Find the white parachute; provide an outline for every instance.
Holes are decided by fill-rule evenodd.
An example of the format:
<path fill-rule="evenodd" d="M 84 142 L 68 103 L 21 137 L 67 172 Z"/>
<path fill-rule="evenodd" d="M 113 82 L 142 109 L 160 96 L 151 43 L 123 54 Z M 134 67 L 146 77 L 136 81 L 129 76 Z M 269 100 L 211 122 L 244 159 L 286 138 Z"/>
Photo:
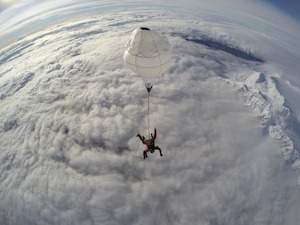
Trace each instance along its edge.
<path fill-rule="evenodd" d="M 125 46 L 124 61 L 128 68 L 142 77 L 145 83 L 146 88 L 148 92 L 148 134 L 150 139 L 150 133 L 149 129 L 150 125 L 150 92 L 152 88 L 152 82 L 163 73 L 167 71 L 170 67 L 171 57 L 168 39 L 157 32 L 149 29 L 149 28 L 142 27 L 134 30 L 130 38 Z"/>
<path fill-rule="evenodd" d="M 160 75 L 168 70 L 170 66 L 171 56 L 169 48 L 169 43 L 167 38 L 161 35 L 157 32 L 149 29 L 149 28 L 142 27 L 134 30 L 130 38 L 125 46 L 124 61 L 128 68 L 142 77 L 145 82 L 146 87 L 149 93 L 152 87 L 152 80 L 160 76 Z"/>

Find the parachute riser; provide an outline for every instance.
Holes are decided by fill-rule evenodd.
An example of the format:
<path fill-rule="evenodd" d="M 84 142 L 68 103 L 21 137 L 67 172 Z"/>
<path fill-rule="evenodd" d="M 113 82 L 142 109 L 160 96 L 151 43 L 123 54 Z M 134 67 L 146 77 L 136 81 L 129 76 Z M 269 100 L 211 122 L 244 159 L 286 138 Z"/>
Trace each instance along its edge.
<path fill-rule="evenodd" d="M 147 120 L 148 132 L 149 140 L 150 138 L 150 92 L 153 86 L 154 85 L 149 84 L 151 83 L 146 83 L 148 84 L 145 84 L 146 90 L 147 88 L 148 96 L 148 113 L 147 118 L 148 116 Z"/>
<path fill-rule="evenodd" d="M 150 140 L 150 91 L 148 91 L 148 134 Z"/>
<path fill-rule="evenodd" d="M 148 94 L 148 116 L 147 120 L 148 130 L 148 134 L 150 140 L 150 93 L 152 89 L 153 85 L 150 83 L 146 83 L 145 86 L 147 90 Z"/>

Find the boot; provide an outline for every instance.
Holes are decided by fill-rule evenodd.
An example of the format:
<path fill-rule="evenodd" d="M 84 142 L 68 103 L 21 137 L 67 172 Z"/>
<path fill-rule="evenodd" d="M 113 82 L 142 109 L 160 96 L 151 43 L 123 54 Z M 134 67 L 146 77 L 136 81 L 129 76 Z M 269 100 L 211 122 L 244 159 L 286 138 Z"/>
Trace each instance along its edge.
<path fill-rule="evenodd" d="M 147 153 L 145 152 L 143 153 L 144 159 L 147 158 Z"/>

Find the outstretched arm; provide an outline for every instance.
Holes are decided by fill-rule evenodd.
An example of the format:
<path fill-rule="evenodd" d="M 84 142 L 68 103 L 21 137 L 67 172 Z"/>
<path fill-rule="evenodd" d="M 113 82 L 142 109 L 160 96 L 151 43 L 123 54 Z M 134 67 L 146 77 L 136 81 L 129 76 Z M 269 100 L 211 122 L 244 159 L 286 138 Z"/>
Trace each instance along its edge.
<path fill-rule="evenodd" d="M 137 138 L 138 136 L 140 140 L 144 143 L 145 137 L 140 135 L 139 133 L 137 136 Z"/>
<path fill-rule="evenodd" d="M 142 142 L 144 142 L 144 141 L 143 137 L 139 134 L 135 135 L 138 137 L 139 137 Z"/>

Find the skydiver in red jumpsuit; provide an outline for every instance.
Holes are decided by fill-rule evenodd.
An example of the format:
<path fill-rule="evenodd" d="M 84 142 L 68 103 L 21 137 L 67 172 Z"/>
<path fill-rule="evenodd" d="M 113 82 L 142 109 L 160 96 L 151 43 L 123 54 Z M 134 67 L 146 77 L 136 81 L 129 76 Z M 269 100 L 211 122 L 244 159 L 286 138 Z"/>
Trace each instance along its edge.
<path fill-rule="evenodd" d="M 147 158 L 147 152 L 155 153 L 154 152 L 155 150 L 159 150 L 160 152 L 160 156 L 163 156 L 162 153 L 161 149 L 157 146 L 155 146 L 156 132 L 156 127 L 154 130 L 154 136 L 151 132 L 151 138 L 146 140 L 145 141 L 145 137 L 140 135 L 141 134 L 137 134 L 137 138 L 138 136 L 144 145 L 145 144 L 147 146 L 147 150 L 146 148 L 143 153 L 144 159 Z"/>

